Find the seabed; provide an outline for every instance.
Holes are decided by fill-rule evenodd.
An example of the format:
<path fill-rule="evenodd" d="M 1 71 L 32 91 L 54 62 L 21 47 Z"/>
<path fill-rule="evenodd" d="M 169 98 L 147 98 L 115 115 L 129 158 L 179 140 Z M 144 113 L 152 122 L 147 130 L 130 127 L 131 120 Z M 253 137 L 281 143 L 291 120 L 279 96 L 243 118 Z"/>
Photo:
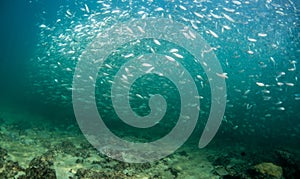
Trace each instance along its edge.
<path fill-rule="evenodd" d="M 14 109 L 1 108 L 0 115 L 1 122 L 0 135 L 0 178 L 83 178 L 142 178 L 140 179 L 153 178 L 204 179 L 223 178 L 299 178 L 300 170 L 299 171 L 300 151 L 295 147 L 287 146 L 278 144 L 270 145 L 271 140 L 263 142 L 256 140 L 251 140 L 241 137 L 241 140 L 230 137 L 218 136 L 204 149 L 198 149 L 197 144 L 188 142 L 173 154 L 160 160 L 151 163 L 135 164 L 118 161 L 110 158 L 102 154 L 89 144 L 76 125 L 55 125 L 56 127 L 41 116 L 32 114 L 23 110 L 17 111 Z"/>

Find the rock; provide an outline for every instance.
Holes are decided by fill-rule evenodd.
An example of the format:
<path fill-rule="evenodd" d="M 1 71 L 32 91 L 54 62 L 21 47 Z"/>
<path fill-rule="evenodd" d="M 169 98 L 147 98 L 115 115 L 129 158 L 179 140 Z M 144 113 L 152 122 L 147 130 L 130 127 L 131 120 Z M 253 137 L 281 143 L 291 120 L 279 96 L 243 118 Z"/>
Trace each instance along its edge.
<path fill-rule="evenodd" d="M 278 157 L 280 165 L 284 168 L 283 169 L 284 177 L 287 178 L 300 178 L 300 166 L 297 164 L 300 163 L 296 161 L 296 159 L 297 157 L 293 154 L 287 151 L 283 150 L 277 150 L 276 153 Z"/>
<path fill-rule="evenodd" d="M 5 123 L 5 121 L 1 116 L 0 118 L 0 122 L 1 124 Z"/>
<path fill-rule="evenodd" d="M 170 172 L 175 178 L 178 177 L 179 173 L 180 173 L 180 171 L 174 168 L 171 167 L 167 169 L 170 171 Z"/>
<path fill-rule="evenodd" d="M 222 179 L 249 179 L 249 177 L 248 177 L 244 174 L 235 174 L 233 175 L 230 174 L 222 176 Z"/>
<path fill-rule="evenodd" d="M 51 179 L 56 179 L 56 173 L 54 169 L 52 169 L 53 165 L 52 161 L 49 160 L 43 156 L 39 157 L 37 157 L 33 159 L 30 163 L 28 168 L 25 171 L 25 176 L 20 177 L 23 179 L 32 179 L 30 178 L 40 179 L 44 178 Z"/>
<path fill-rule="evenodd" d="M 0 147 L 0 168 L 2 168 L 4 164 L 5 160 L 7 156 L 7 150 L 4 149 Z"/>
<path fill-rule="evenodd" d="M 116 178 L 127 178 L 129 177 L 121 172 L 108 172 L 100 171 L 96 171 L 89 169 L 78 169 L 75 175 L 75 177 L 80 178 L 88 178 L 92 179 L 101 178 L 105 179 Z"/>
<path fill-rule="evenodd" d="M 181 151 L 177 153 L 180 154 L 182 156 L 188 157 L 188 155 L 186 151 Z"/>
<path fill-rule="evenodd" d="M 261 178 L 278 179 L 282 179 L 283 177 L 283 171 L 281 167 L 276 165 L 272 163 L 262 163 L 257 165 L 256 165 L 250 169 L 248 171 L 251 178 Z"/>
<path fill-rule="evenodd" d="M 214 170 L 214 171 L 217 175 L 222 176 L 228 175 L 228 171 L 224 168 L 226 167 L 220 166 L 216 166 Z"/>
<path fill-rule="evenodd" d="M 216 166 L 225 166 L 229 164 L 230 162 L 230 157 L 227 155 L 221 155 L 223 156 L 219 156 L 215 161 L 214 159 L 213 165 Z"/>
<path fill-rule="evenodd" d="M 276 153 L 279 158 L 281 164 L 284 165 L 289 166 L 294 165 L 296 164 L 293 154 L 290 153 L 290 152 L 282 150 L 277 150 Z"/>
<path fill-rule="evenodd" d="M 9 161 L 5 161 L 5 163 L 3 167 L 0 172 L 0 178 L 16 178 L 16 176 L 17 176 L 21 173 L 23 174 L 24 173 L 24 169 L 23 168 L 19 166 L 18 162 L 13 162 L 15 161 L 7 160 Z"/>
<path fill-rule="evenodd" d="M 19 166 L 18 162 L 15 162 L 11 160 L 7 160 L 8 153 L 7 150 L 0 147 L 0 178 L 16 178 L 19 174 L 23 174 L 24 173 L 24 169 L 23 168 Z"/>

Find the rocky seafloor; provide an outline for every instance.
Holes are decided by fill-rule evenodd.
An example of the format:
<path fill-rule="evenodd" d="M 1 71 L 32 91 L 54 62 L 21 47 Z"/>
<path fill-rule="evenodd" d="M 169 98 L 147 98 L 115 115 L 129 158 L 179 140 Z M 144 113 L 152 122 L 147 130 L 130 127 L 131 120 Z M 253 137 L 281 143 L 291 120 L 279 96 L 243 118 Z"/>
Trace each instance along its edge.
<path fill-rule="evenodd" d="M 300 178 L 300 153 L 297 149 L 279 146 L 266 148 L 265 146 L 252 145 L 244 141 L 237 142 L 226 138 L 217 138 L 207 147 L 203 149 L 198 149 L 196 145 L 185 145 L 173 154 L 160 160 L 151 163 L 135 164 L 127 163 L 114 160 L 102 154 L 90 145 L 75 125 L 59 125 L 55 128 L 53 124 L 47 124 L 42 118 L 29 114 L 19 114 L 1 111 L 0 116 L 0 178 L 38 179 L 39 178 L 68 178 L 72 179 L 83 178 L 140 178 L 144 179 L 149 178 L 179 178 L 185 179 L 210 178 L 270 178 L 274 179 L 287 178 Z M 28 121 L 29 116 L 33 119 Z"/>

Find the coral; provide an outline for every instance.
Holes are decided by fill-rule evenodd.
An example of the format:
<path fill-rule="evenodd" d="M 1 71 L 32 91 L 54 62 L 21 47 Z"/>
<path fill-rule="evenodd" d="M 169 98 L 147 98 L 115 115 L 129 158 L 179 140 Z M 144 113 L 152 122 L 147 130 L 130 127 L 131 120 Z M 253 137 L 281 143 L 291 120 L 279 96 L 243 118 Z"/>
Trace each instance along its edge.
<path fill-rule="evenodd" d="M 249 173 L 252 179 L 253 178 L 263 178 L 278 179 L 282 179 L 283 177 L 283 171 L 281 167 L 274 164 L 273 163 L 269 163 L 265 162 L 266 163 L 261 163 L 256 165 L 250 169 L 249 168 Z"/>

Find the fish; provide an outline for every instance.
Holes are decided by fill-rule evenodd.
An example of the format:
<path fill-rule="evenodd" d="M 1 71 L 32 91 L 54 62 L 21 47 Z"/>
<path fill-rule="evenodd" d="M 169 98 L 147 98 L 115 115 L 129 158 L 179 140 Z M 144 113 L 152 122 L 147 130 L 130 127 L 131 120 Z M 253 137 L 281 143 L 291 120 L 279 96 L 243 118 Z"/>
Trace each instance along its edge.
<path fill-rule="evenodd" d="M 254 54 L 254 51 L 250 50 L 248 50 L 247 53 L 251 55 Z"/>
<path fill-rule="evenodd" d="M 112 14 L 116 14 L 122 12 L 118 9 L 113 10 L 111 12 Z"/>
<path fill-rule="evenodd" d="M 247 37 L 248 41 L 252 42 L 256 42 L 257 40 L 253 38 L 248 37 L 248 39 Z"/>
<path fill-rule="evenodd" d="M 224 13 L 221 14 L 225 17 L 223 18 L 225 18 L 229 21 L 231 22 L 235 22 L 235 20 L 228 15 Z"/>
<path fill-rule="evenodd" d="M 237 125 L 236 124 L 233 128 L 233 130 L 237 130 L 239 126 Z"/>
<path fill-rule="evenodd" d="M 157 7 L 159 8 L 154 9 L 154 11 L 163 11 L 165 10 L 161 7 Z"/>
<path fill-rule="evenodd" d="M 123 56 L 125 57 L 123 58 L 129 58 L 135 56 L 133 55 L 135 54 L 131 53 Z"/>
<path fill-rule="evenodd" d="M 68 67 L 67 69 L 66 67 L 66 71 L 72 71 L 72 69 Z"/>
<path fill-rule="evenodd" d="M 196 12 L 193 13 L 197 16 L 197 17 L 202 18 L 205 16 Z"/>
<path fill-rule="evenodd" d="M 155 44 L 160 46 L 162 44 L 156 39 L 153 40 Z"/>
<path fill-rule="evenodd" d="M 198 29 L 199 29 L 195 21 L 191 21 L 191 24 L 193 28 L 197 30 Z"/>
<path fill-rule="evenodd" d="M 218 19 L 222 18 L 222 16 L 218 15 L 215 14 L 211 12 L 210 15 L 215 18 Z"/>
<path fill-rule="evenodd" d="M 142 63 L 142 66 L 147 67 L 152 67 L 152 65 L 148 63 Z"/>
<path fill-rule="evenodd" d="M 132 34 L 133 34 L 133 31 L 130 27 L 126 26 L 126 28 L 125 26 L 126 30 Z"/>
<path fill-rule="evenodd" d="M 261 37 L 266 37 L 268 35 L 265 33 L 258 33 L 258 36 Z"/>
<path fill-rule="evenodd" d="M 266 86 L 265 85 L 265 84 L 261 82 L 256 82 L 256 85 L 260 87 Z"/>
<path fill-rule="evenodd" d="M 136 96 L 142 99 L 144 99 L 142 95 L 138 94 L 136 94 Z"/>
<path fill-rule="evenodd" d="M 179 5 L 179 8 L 185 11 L 188 9 L 182 5 Z"/>
<path fill-rule="evenodd" d="M 202 76 L 200 75 L 196 75 L 197 78 L 201 80 L 203 80 Z"/>
<path fill-rule="evenodd" d="M 277 82 L 278 87 L 279 86 L 283 86 L 285 84 L 281 82 Z"/>
<path fill-rule="evenodd" d="M 227 25 L 223 25 L 223 28 L 227 30 L 232 30 L 230 29 L 232 28 Z"/>
<path fill-rule="evenodd" d="M 170 61 L 173 62 L 177 61 L 173 58 L 167 55 L 165 55 L 165 58 Z"/>
<path fill-rule="evenodd" d="M 196 35 L 190 30 L 188 32 L 190 36 L 194 39 L 196 39 Z"/>
<path fill-rule="evenodd" d="M 271 117 L 272 115 L 268 113 L 269 114 L 265 114 L 265 117 Z"/>
<path fill-rule="evenodd" d="M 178 58 L 184 59 L 182 58 L 185 58 L 181 55 L 177 53 L 173 53 L 173 55 L 177 57 Z"/>
<path fill-rule="evenodd" d="M 90 13 L 89 6 L 88 8 L 87 4 L 84 4 L 86 12 L 89 13 Z"/>
<path fill-rule="evenodd" d="M 249 94 L 251 90 L 249 90 L 249 89 L 245 91 L 244 94 L 245 95 Z"/>
<path fill-rule="evenodd" d="M 124 80 L 128 81 L 128 80 L 127 76 L 123 74 L 122 77 Z"/>
<path fill-rule="evenodd" d="M 290 82 L 286 82 L 285 85 L 288 86 L 292 87 L 296 85 L 295 84 Z"/>
<path fill-rule="evenodd" d="M 177 53 L 178 51 L 178 49 L 174 49 L 174 48 L 168 51 L 172 53 Z"/>
<path fill-rule="evenodd" d="M 211 30 L 208 30 L 209 34 L 211 34 L 213 37 L 218 38 L 219 37 L 216 33 Z"/>
<path fill-rule="evenodd" d="M 236 5 L 241 5 L 242 3 L 240 1 L 234 0 L 231 2 Z"/>
<path fill-rule="evenodd" d="M 142 33 L 145 33 L 144 29 L 140 26 L 137 26 L 138 30 Z"/>
<path fill-rule="evenodd" d="M 47 26 L 44 24 L 42 24 L 38 27 L 42 28 L 46 28 Z"/>
<path fill-rule="evenodd" d="M 217 76 L 225 79 L 228 79 L 227 73 L 216 73 Z"/>
<path fill-rule="evenodd" d="M 223 7 L 223 11 L 224 10 L 231 13 L 235 12 L 235 9 L 231 9 L 229 8 Z"/>
<path fill-rule="evenodd" d="M 122 68 L 123 72 L 119 77 L 121 82 L 120 87 L 132 90 L 130 95 L 140 101 L 145 100 L 143 105 L 138 104 L 136 108 L 142 107 L 148 108 L 146 93 L 141 92 L 151 82 L 153 75 L 145 75 L 146 80 L 140 84 L 130 85 L 130 79 L 134 79 L 136 72 L 153 73 L 162 76 L 168 74 L 162 71 L 158 73 L 159 69 L 157 65 L 145 59 L 149 56 L 144 54 L 155 53 L 163 55 L 162 60 L 163 65 L 169 65 L 168 72 L 172 72 L 177 66 L 186 65 L 186 73 L 179 73 L 178 77 L 185 75 L 191 70 L 192 77 L 199 88 L 199 94 L 195 99 L 209 101 L 209 83 L 214 78 L 221 80 L 228 80 L 227 90 L 230 100 L 227 106 L 229 110 L 227 117 L 229 130 L 236 129 L 237 134 L 246 133 L 244 129 L 259 130 L 260 123 L 251 123 L 250 119 L 267 120 L 276 120 L 278 113 L 292 114 L 293 104 L 297 104 L 300 100 L 298 80 L 299 74 L 297 70 L 299 59 L 297 55 L 300 51 L 296 43 L 288 43 L 287 39 L 296 39 L 294 35 L 297 25 L 297 19 L 293 15 L 295 9 L 288 1 L 284 3 L 278 3 L 273 0 L 259 1 L 250 1 L 232 0 L 216 3 L 212 1 L 168 1 L 168 3 L 162 3 L 154 1 L 127 1 L 121 4 L 115 4 L 114 1 L 97 0 L 97 4 L 88 1 L 80 2 L 75 2 L 76 6 L 70 5 L 61 7 L 55 19 L 51 21 L 42 19 L 37 25 L 40 40 L 38 44 L 38 57 L 31 60 L 41 68 L 42 82 L 33 84 L 46 90 L 35 90 L 47 96 L 47 90 L 54 95 L 45 99 L 53 101 L 62 101 L 61 97 L 64 93 L 55 87 L 59 86 L 72 91 L 72 75 L 75 71 L 77 62 L 83 62 L 85 53 L 98 54 L 97 47 L 88 51 L 88 49 L 99 36 L 106 41 L 98 41 L 95 45 L 102 43 L 107 45 L 121 33 L 122 43 L 116 43 L 118 50 L 108 52 L 107 60 L 100 54 L 94 59 L 90 59 L 91 66 L 101 65 L 98 76 L 89 76 L 90 73 L 74 76 L 75 79 L 85 80 L 87 82 L 96 81 L 95 85 L 110 85 L 115 84 L 113 74 Z M 174 22 L 178 20 L 188 27 L 178 31 L 183 38 L 179 44 L 166 41 L 172 37 L 177 43 L 176 33 L 166 34 L 175 23 L 164 26 L 156 21 L 152 24 L 140 23 L 132 24 L 130 19 L 144 19 L 157 17 Z M 189 41 L 199 43 L 201 48 L 195 49 L 201 59 L 193 58 L 181 45 L 190 45 Z M 239 101 L 243 102 L 239 105 L 245 113 L 243 117 L 245 124 L 236 124 L 235 117 L 236 109 Z M 169 97 L 173 97 L 171 91 L 177 89 L 157 80 L 154 88 L 159 92 L 165 90 L 170 90 Z M 209 58 L 215 53 L 226 73 L 215 69 Z M 138 62 L 125 67 L 126 62 L 132 59 Z M 67 101 L 72 102 L 72 94 L 62 97 Z M 118 31 L 110 37 L 109 32 L 116 27 Z M 153 24 L 153 31 L 158 30 L 158 34 L 150 34 L 152 29 L 147 33 Z M 208 39 L 208 45 L 204 45 L 201 36 Z M 139 41 L 134 39 L 146 35 L 145 39 Z M 188 81 L 181 79 L 180 84 L 187 85 Z M 206 76 L 204 72 L 209 72 L 213 76 Z M 112 107 L 104 103 L 99 106 Z M 110 97 L 110 89 L 105 96 Z M 139 45 L 145 45 L 145 47 L 139 49 Z M 120 97 L 125 94 L 113 94 Z M 265 11 L 259 10 L 261 6 Z M 118 23 L 122 24 L 119 29 Z"/>
<path fill-rule="evenodd" d="M 152 67 L 148 69 L 145 73 L 149 73 L 153 71 L 155 67 Z"/>
<path fill-rule="evenodd" d="M 285 109 L 285 107 L 278 107 L 277 110 L 282 111 L 286 110 Z"/>

